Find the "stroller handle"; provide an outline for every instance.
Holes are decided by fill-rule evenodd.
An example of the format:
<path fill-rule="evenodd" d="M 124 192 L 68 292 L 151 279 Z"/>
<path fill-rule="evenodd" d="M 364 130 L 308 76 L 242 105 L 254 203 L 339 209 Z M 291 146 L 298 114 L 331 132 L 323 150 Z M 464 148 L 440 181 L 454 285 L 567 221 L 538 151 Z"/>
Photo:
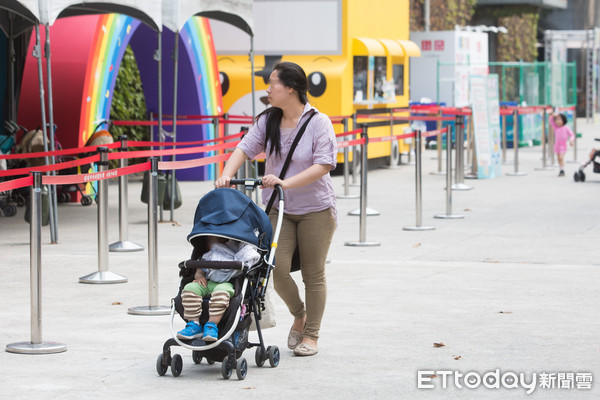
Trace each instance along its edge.
<path fill-rule="evenodd" d="M 230 182 L 231 185 L 244 185 L 246 190 L 252 190 L 258 186 L 262 186 L 262 179 L 247 178 L 245 179 L 231 179 Z M 280 185 L 275 185 L 275 189 L 278 192 L 280 200 L 284 200 L 284 193 Z"/>
<path fill-rule="evenodd" d="M 192 259 L 181 262 L 179 265 L 180 269 L 186 268 L 197 269 L 195 268 L 218 269 L 226 269 L 243 270 L 243 263 L 239 261 L 217 261 L 199 260 L 195 260 Z"/>

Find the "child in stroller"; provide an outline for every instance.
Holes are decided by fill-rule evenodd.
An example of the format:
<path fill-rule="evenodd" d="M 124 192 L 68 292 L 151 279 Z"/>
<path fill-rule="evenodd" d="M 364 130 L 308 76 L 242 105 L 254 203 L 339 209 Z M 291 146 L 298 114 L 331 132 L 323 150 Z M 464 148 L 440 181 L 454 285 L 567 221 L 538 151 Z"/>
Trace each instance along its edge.
<path fill-rule="evenodd" d="M 165 375 L 169 366 L 174 377 L 180 376 L 183 366 L 182 356 L 178 354 L 171 355 L 170 347 L 179 346 L 191 350 L 194 363 L 199 364 L 204 356 L 210 365 L 217 361 L 222 362 L 221 371 L 224 378 L 229 379 L 234 369 L 239 380 L 246 378 L 247 363 L 242 354 L 246 348 L 256 347 L 255 360 L 257 366 L 262 367 L 267 359 L 272 367 L 278 366 L 280 355 L 277 346 L 265 347 L 261 331 L 260 322 L 264 305 L 266 290 L 274 264 L 275 251 L 281 223 L 277 227 L 274 236 L 269 218 L 248 196 L 236 190 L 228 188 L 214 189 L 199 200 L 194 219 L 194 226 L 187 239 L 193 246 L 191 259 L 179 264 L 181 280 L 178 294 L 172 301 L 170 327 L 172 337 L 164 343 L 162 353 L 158 356 L 156 368 L 159 375 Z M 229 281 L 233 286 L 233 294 L 226 309 L 220 316 L 220 320 L 214 325 L 218 328 L 215 341 L 197 336 L 190 339 L 184 339 L 175 333 L 173 326 L 175 310 L 188 324 L 193 315 L 186 314 L 185 293 L 187 285 L 194 280 L 194 276 L 198 268 L 216 270 L 236 270 L 241 272 Z M 207 237 L 217 237 L 240 242 L 253 248 L 259 255 L 257 262 L 252 264 L 239 261 L 210 261 L 202 259 L 207 249 Z M 204 298 L 202 302 L 202 310 L 199 314 L 198 325 L 208 323 L 210 311 L 209 299 Z M 247 190 L 261 185 L 261 180 L 247 179 L 245 180 L 231 180 L 233 184 L 245 185 Z M 254 320 L 259 342 L 254 344 L 249 341 L 250 324 Z M 283 191 L 279 187 L 280 199 L 280 221 L 283 215 Z"/>
<path fill-rule="evenodd" d="M 583 171 L 590 163 L 593 163 L 593 173 L 600 173 L 600 162 L 596 162 L 596 158 L 600 158 L 600 150 L 592 149 L 590 152 L 588 160 L 584 162 L 574 174 L 574 178 L 575 182 L 584 182 L 586 177 Z M 600 139 L 596 139 L 594 140 L 600 141 Z"/>
<path fill-rule="evenodd" d="M 241 270 L 231 269 L 209 269 L 197 268 L 194 277 L 194 281 L 185 286 L 181 294 L 184 311 L 184 318 L 189 321 L 184 329 L 177 333 L 177 337 L 181 339 L 193 339 L 197 337 L 203 337 L 204 342 L 215 342 L 218 338 L 218 324 L 234 293 L 234 287 L 230 280 L 241 274 Z M 249 245 L 237 241 L 215 236 L 204 236 L 205 245 L 203 246 L 205 251 L 201 259 L 208 261 L 242 261 L 246 267 L 250 267 L 260 260 L 260 254 Z M 210 295 L 209 306 L 209 319 L 202 330 L 200 319 L 202 311 L 203 296 Z"/>

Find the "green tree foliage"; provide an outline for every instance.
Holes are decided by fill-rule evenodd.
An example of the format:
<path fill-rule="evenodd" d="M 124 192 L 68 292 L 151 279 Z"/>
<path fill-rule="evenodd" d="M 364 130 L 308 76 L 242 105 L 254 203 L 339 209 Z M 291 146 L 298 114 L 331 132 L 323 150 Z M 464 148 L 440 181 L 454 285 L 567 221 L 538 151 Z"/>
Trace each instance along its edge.
<path fill-rule="evenodd" d="M 129 45 L 124 54 L 117 77 L 111 107 L 110 120 L 147 120 L 147 111 L 143 89 L 138 67 L 132 50 Z M 142 126 L 112 126 L 110 131 L 115 141 L 122 135 L 127 135 L 128 140 L 149 140 L 150 135 L 148 127 Z"/>
<path fill-rule="evenodd" d="M 110 120 L 147 120 L 147 111 L 142 84 L 136 60 L 132 50 L 129 45 L 125 51 L 117 77 L 115 85 L 111 107 Z M 119 141 L 119 136 L 123 135 L 127 135 L 128 141 L 150 140 L 150 128 L 146 126 L 111 126 L 109 130 L 115 141 Z M 144 159 L 129 159 L 129 165 L 145 161 Z M 118 166 L 118 161 L 111 161 L 110 168 L 114 168 Z M 130 150 L 144 150 L 133 147 L 129 147 Z"/>
<path fill-rule="evenodd" d="M 430 0 L 430 30 L 434 31 L 447 30 L 454 30 L 455 25 L 469 25 L 475 10 L 477 0 Z M 424 16 L 425 12 L 424 7 L 425 0 L 410 0 L 410 31 L 420 31 L 424 30 Z"/>

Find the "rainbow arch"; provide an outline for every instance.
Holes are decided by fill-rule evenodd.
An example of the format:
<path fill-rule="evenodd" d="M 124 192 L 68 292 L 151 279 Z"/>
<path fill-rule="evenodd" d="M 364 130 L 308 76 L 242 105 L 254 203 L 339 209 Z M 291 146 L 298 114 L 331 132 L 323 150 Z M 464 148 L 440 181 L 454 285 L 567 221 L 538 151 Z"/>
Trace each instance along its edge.
<path fill-rule="evenodd" d="M 127 45 L 131 43 L 140 71 L 148 112 L 157 115 L 158 111 L 158 63 L 153 59 L 157 44 L 157 33 L 134 18 L 118 14 L 105 14 L 59 19 L 51 28 L 54 114 L 57 127 L 56 136 L 64 147 L 83 146 L 100 122 L 110 117 L 110 109 L 119 68 Z M 186 106 L 178 108 L 178 114 L 216 115 L 222 113 L 222 100 L 218 69 L 210 26 L 206 18 L 192 17 L 180 32 L 180 57 L 178 103 Z M 37 83 L 37 60 L 31 56 L 34 43 L 32 39 L 26 63 L 19 107 L 19 120 L 22 125 L 33 128 L 40 125 L 39 93 Z M 162 32 L 163 52 L 163 111 L 165 115 L 172 113 L 172 85 L 173 65 L 170 57 L 174 33 L 166 29 Z M 193 126 L 178 126 L 177 141 L 212 139 L 221 135 L 210 125 Z M 202 180 L 211 179 L 214 173 L 214 165 L 187 170 L 177 170 L 178 179 L 186 180 Z M 194 158 L 198 155 L 180 156 L 176 159 Z M 154 138 L 158 136 L 155 129 Z"/>

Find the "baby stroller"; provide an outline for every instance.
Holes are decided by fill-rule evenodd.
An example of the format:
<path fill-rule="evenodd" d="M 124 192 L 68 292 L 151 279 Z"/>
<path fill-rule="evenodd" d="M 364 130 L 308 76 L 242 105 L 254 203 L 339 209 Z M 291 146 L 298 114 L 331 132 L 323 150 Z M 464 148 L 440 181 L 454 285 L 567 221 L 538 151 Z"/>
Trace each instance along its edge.
<path fill-rule="evenodd" d="M 264 309 L 265 294 L 274 262 L 276 245 L 271 246 L 272 228 L 268 216 L 249 197 L 237 190 L 226 188 L 212 190 L 200 200 L 195 213 L 194 226 L 187 239 L 193 246 L 191 259 L 179 264 L 181 281 L 178 294 L 172 301 L 170 327 L 172 337 L 163 344 L 163 351 L 157 358 L 156 368 L 159 375 L 163 377 L 170 365 L 172 375 L 176 377 L 181 374 L 183 366 L 182 356 L 178 354 L 171 355 L 170 348 L 174 346 L 181 346 L 192 351 L 192 358 L 195 364 L 199 364 L 204 356 L 209 365 L 220 361 L 223 379 L 230 379 L 233 369 L 241 381 L 247 376 L 247 360 L 241 356 L 246 348 L 256 347 L 255 360 L 257 366 L 262 367 L 267 359 L 272 367 L 277 367 L 280 359 L 280 353 L 277 346 L 265 347 L 260 326 L 261 314 Z M 175 310 L 185 321 L 181 295 L 185 285 L 192 281 L 196 268 L 227 269 L 235 269 L 242 270 L 242 274 L 232 279 L 235 291 L 225 312 L 218 325 L 218 340 L 214 342 L 205 342 L 200 338 L 185 340 L 177 337 L 173 325 Z M 260 261 L 248 268 L 238 261 L 208 261 L 200 260 L 204 248 L 203 241 L 206 236 L 218 236 L 243 242 L 254 247 L 260 253 Z M 245 180 L 232 180 L 230 183 L 244 185 L 247 191 L 261 185 L 261 180 L 247 179 Z M 277 242 L 281 225 L 283 210 L 283 191 L 277 186 L 280 198 L 280 212 L 273 243 Z M 208 298 L 204 297 L 200 322 L 203 326 L 208 321 Z M 253 343 L 249 341 L 250 324 L 254 318 L 259 343 Z"/>
<path fill-rule="evenodd" d="M 590 158 L 580 166 L 578 170 L 574 174 L 574 178 L 575 182 L 584 182 L 586 177 L 583 171 L 590 163 L 593 163 L 593 173 L 600 173 L 600 162 L 596 162 L 596 158 L 600 158 L 600 150 L 593 149 L 590 154 Z M 600 141 L 600 139 L 596 139 L 594 140 Z"/>

